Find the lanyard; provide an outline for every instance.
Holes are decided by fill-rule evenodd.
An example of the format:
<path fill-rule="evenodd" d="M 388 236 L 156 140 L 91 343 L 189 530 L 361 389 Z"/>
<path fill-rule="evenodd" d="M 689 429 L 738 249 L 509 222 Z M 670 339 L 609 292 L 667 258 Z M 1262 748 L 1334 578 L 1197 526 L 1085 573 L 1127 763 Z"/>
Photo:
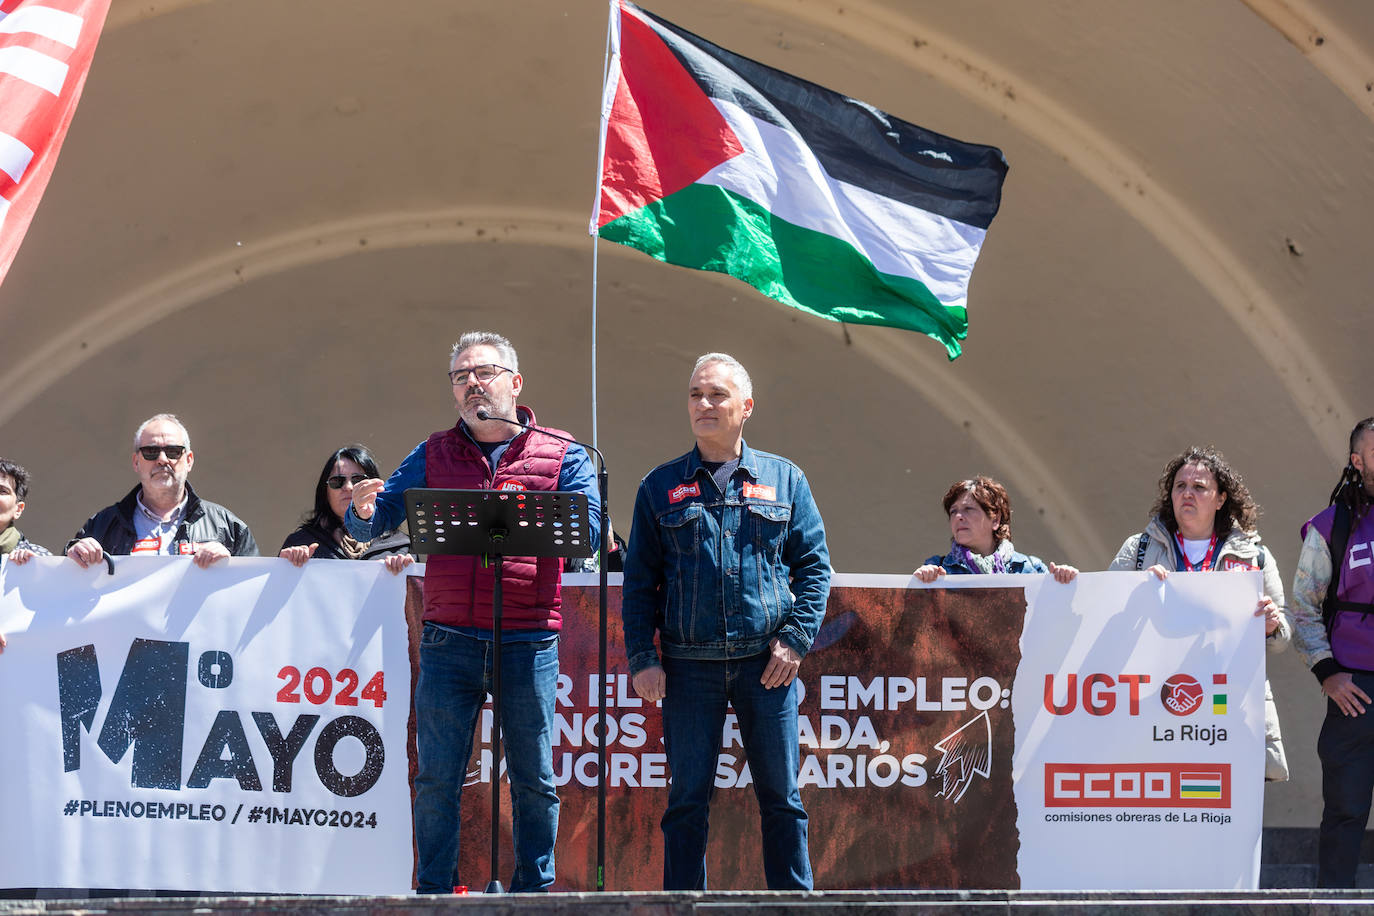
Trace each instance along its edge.
<path fill-rule="evenodd" d="M 1203 571 L 1211 569 L 1213 556 L 1217 543 L 1217 535 L 1214 530 L 1207 551 L 1200 563 L 1195 566 L 1191 564 L 1188 558 L 1181 532 L 1176 532 L 1175 537 L 1178 545 L 1180 557 L 1185 571 Z"/>

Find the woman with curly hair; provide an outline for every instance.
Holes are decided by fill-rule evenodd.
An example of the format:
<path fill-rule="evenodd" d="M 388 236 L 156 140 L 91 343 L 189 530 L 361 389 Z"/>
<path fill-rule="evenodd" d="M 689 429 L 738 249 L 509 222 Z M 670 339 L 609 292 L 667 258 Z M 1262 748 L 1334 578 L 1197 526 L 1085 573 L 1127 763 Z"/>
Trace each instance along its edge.
<path fill-rule="evenodd" d="M 1074 567 L 1043 563 L 1039 558 L 1017 552 L 1010 539 L 1011 506 L 1006 489 L 998 482 L 984 475 L 954 483 L 944 496 L 943 507 L 948 517 L 952 535 L 950 550 L 944 555 L 931 556 L 913 573 L 921 582 L 931 583 L 944 574 L 1052 573 L 1058 582 L 1071 582 L 1078 572 Z"/>
<path fill-rule="evenodd" d="M 1159 492 L 1151 511 L 1153 516 L 1145 530 L 1126 539 L 1108 569 L 1113 570 L 1147 570 L 1162 581 L 1174 571 L 1261 570 L 1264 587 L 1254 616 L 1265 618 L 1268 652 L 1281 652 L 1291 641 L 1292 625 L 1285 610 L 1284 591 L 1278 565 L 1256 530 L 1260 510 L 1240 476 L 1214 448 L 1193 447 L 1170 460 L 1159 480 Z M 1275 781 L 1289 778 L 1274 701 L 1266 680 L 1266 780 Z"/>

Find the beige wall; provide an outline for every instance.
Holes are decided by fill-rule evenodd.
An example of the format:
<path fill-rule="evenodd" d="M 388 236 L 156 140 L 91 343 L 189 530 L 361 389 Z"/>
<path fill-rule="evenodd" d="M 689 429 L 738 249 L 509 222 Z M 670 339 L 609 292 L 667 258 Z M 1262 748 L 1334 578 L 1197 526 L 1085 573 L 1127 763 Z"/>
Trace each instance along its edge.
<path fill-rule="evenodd" d="M 1264 2 L 861 2 L 663 0 L 653 10 L 739 51 L 957 137 L 1001 146 L 1012 164 L 1003 202 L 972 284 L 966 356 L 949 364 L 937 344 L 911 334 L 815 321 L 721 278 L 665 267 L 633 252 L 600 246 L 598 437 L 611 462 L 613 515 L 628 522 L 636 481 L 651 465 L 688 447 L 681 388 L 694 355 L 711 348 L 734 352 L 755 372 L 758 409 L 748 437 L 806 467 L 827 520 L 837 569 L 855 572 L 906 572 L 948 538 L 937 500 L 953 478 L 989 472 L 1012 489 L 1018 547 L 1088 569 L 1104 567 L 1123 538 L 1142 527 L 1162 463 L 1188 443 L 1214 443 L 1229 455 L 1266 509 L 1261 527 L 1290 579 L 1302 520 L 1326 501 L 1350 424 L 1366 414 L 1371 278 L 1368 214 L 1374 210 L 1374 104 L 1362 80 L 1374 77 L 1374 6 L 1333 1 Z M 197 489 L 241 514 L 270 549 L 294 526 L 325 455 L 344 441 L 366 441 L 389 468 L 429 431 L 453 422 L 444 366 L 448 344 L 465 328 L 504 331 L 520 347 L 529 401 L 542 420 L 590 436 L 591 205 L 605 4 L 531 0 L 515 5 L 409 0 L 378 8 L 360 0 L 115 1 L 82 104 L 43 205 L 0 296 L 5 345 L 0 367 L 0 451 L 35 471 L 25 531 L 59 548 L 85 517 L 132 487 L 128 439 L 139 419 L 165 409 L 182 415 L 194 435 Z M 1296 781 L 1268 790 L 1268 823 L 1313 826 L 1319 804 L 1314 745 L 1321 709 L 1315 683 L 1290 653 L 1272 666 Z"/>

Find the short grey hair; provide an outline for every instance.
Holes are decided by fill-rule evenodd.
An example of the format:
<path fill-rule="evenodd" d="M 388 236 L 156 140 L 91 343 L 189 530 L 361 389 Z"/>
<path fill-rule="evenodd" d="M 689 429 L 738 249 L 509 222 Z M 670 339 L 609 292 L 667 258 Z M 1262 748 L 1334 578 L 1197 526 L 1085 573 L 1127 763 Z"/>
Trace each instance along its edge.
<path fill-rule="evenodd" d="M 710 352 L 699 357 L 694 366 L 690 377 L 694 377 L 704 366 L 717 363 L 724 365 L 728 368 L 742 397 L 746 399 L 752 398 L 752 381 L 748 372 L 742 364 L 731 355 L 721 352 Z"/>
<path fill-rule="evenodd" d="M 494 332 L 478 331 L 471 331 L 463 334 L 452 348 L 449 362 L 450 366 L 463 351 L 478 346 L 488 346 L 496 349 L 505 368 L 518 372 L 518 356 L 515 349 L 508 339 Z"/>
<path fill-rule="evenodd" d="M 190 450 L 190 437 L 185 425 L 174 415 L 170 413 L 159 413 L 142 422 L 136 430 L 133 441 L 134 451 L 139 448 L 143 433 L 148 426 L 156 422 L 166 422 L 176 425 L 182 432 L 183 444 L 186 449 Z"/>

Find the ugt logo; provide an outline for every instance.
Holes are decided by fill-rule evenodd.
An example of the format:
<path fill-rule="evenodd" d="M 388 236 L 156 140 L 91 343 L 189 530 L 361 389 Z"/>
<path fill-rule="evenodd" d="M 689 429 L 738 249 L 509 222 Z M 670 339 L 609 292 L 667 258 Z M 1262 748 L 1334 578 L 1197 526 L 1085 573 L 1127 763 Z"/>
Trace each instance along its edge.
<path fill-rule="evenodd" d="M 189 643 L 136 638 L 132 643 L 96 744 L 109 760 L 117 765 L 132 745 L 131 781 L 135 787 L 180 790 L 187 686 L 189 678 Z M 314 768 L 322 785 L 337 796 L 353 797 L 368 791 L 380 777 L 386 759 L 383 742 L 375 727 L 363 717 L 344 715 L 330 721 L 319 731 L 314 750 Z M 57 671 L 64 768 L 67 773 L 81 768 L 81 728 L 92 734 L 103 691 L 95 645 L 84 645 L 57 654 Z M 244 791 L 262 791 L 262 784 L 238 711 L 220 710 L 211 726 L 185 787 L 206 788 L 214 778 L 234 779 Z M 294 761 L 322 716 L 308 713 L 299 715 L 284 736 L 272 712 L 256 711 L 250 715 L 272 758 L 274 792 L 291 792 Z M 233 659 L 224 651 L 207 651 L 198 656 L 197 679 L 204 688 L 227 688 L 233 680 Z M 351 735 L 363 744 L 366 758 L 359 772 L 350 776 L 339 772 L 334 763 L 334 750 L 339 741 Z"/>
<path fill-rule="evenodd" d="M 1203 707 L 1206 700 L 1206 694 L 1203 686 L 1196 678 L 1184 673 L 1178 673 L 1166 679 L 1161 687 L 1160 700 L 1165 709 L 1176 716 L 1189 716 Z M 1216 715 L 1225 715 L 1227 710 L 1227 675 L 1222 673 L 1212 675 L 1212 712 Z"/>
<path fill-rule="evenodd" d="M 1142 689 L 1150 685 L 1151 677 L 1146 674 L 1119 674 L 1114 677 L 1104 673 L 1093 673 L 1080 677 L 1076 672 L 1061 676 L 1062 682 L 1053 674 L 1046 674 L 1043 696 L 1044 709 L 1054 715 L 1069 715 L 1079 708 L 1091 715 L 1104 716 L 1112 713 L 1118 708 L 1118 700 L 1124 700 L 1129 716 L 1141 715 Z M 1207 694 L 1198 679 L 1186 673 L 1176 673 L 1163 681 L 1159 691 L 1160 702 L 1168 712 L 1180 717 L 1192 715 L 1204 706 Z M 1215 715 L 1225 715 L 1227 711 L 1226 674 L 1218 673 L 1211 676 L 1213 688 L 1212 711 Z"/>

